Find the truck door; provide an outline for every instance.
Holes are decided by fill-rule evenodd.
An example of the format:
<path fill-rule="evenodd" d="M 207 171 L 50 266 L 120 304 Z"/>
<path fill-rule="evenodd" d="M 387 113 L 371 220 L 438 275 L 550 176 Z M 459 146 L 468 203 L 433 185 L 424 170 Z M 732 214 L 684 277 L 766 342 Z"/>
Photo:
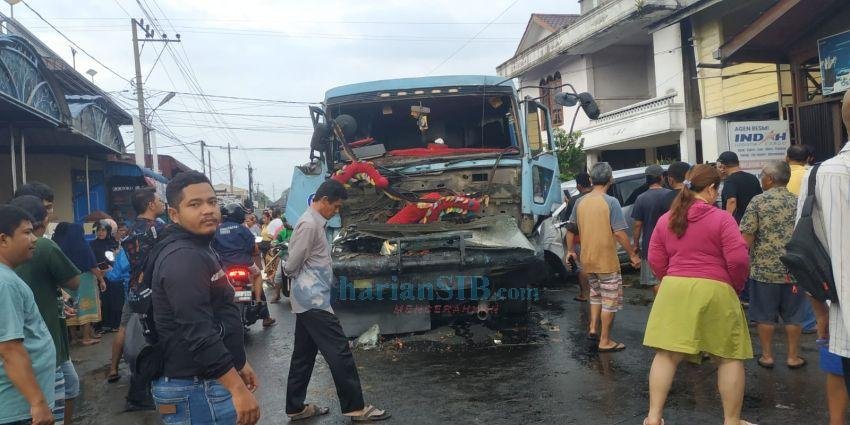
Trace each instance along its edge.
<path fill-rule="evenodd" d="M 522 172 L 523 184 L 523 212 L 533 214 L 537 216 L 549 216 L 552 211 L 552 206 L 562 202 L 562 195 L 560 191 L 560 183 L 558 162 L 555 154 L 548 109 L 536 101 L 528 100 L 524 102 L 525 108 L 525 153 Z"/>

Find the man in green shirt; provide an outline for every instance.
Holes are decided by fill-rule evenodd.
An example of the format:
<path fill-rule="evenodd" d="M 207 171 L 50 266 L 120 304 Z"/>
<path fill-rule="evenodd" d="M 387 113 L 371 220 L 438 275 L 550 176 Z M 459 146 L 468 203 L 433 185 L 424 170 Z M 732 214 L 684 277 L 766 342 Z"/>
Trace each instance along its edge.
<path fill-rule="evenodd" d="M 49 217 L 41 199 L 30 195 L 24 195 L 13 199 L 10 203 L 28 212 L 34 219 L 33 232 L 37 239 L 35 251 L 32 259 L 16 268 L 15 272 L 32 290 L 36 304 L 54 343 L 56 354 L 56 403 L 53 413 L 57 423 L 71 424 L 73 415 L 73 401 L 79 394 L 79 379 L 69 356 L 69 342 L 64 312 L 64 304 L 61 294 L 61 288 L 76 289 L 79 285 L 79 270 L 64 254 L 56 243 L 49 239 L 43 237 Z"/>
<path fill-rule="evenodd" d="M 32 219 L 26 212 L 15 206 L 5 205 L 0 207 L 0 423 L 31 423 L 35 425 L 49 425 L 55 423 L 51 410 L 54 404 L 54 394 L 53 389 L 55 381 L 56 359 L 55 349 L 48 331 L 35 303 L 32 291 L 11 269 L 30 260 L 34 252 L 36 239 L 32 231 Z"/>

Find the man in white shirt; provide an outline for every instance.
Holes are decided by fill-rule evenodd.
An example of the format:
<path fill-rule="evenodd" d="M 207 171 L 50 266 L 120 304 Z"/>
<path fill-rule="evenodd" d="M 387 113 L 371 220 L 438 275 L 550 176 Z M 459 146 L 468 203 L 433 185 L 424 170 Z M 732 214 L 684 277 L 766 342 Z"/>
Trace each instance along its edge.
<path fill-rule="evenodd" d="M 816 235 L 829 254 L 839 303 L 830 305 L 828 330 L 829 344 L 829 352 L 841 357 L 843 368 L 837 366 L 832 370 L 825 370 L 829 353 L 822 354 L 821 367 L 827 372 L 827 389 L 831 423 L 844 423 L 844 419 L 835 416 L 843 416 L 848 406 L 848 398 L 839 373 L 844 374 L 844 384 L 850 389 L 850 317 L 850 263 L 845 259 L 850 258 L 850 214 L 845 213 L 850 204 L 850 142 L 836 156 L 822 163 L 816 177 L 816 203 L 812 214 Z M 842 116 L 850 140 L 850 91 L 846 91 L 842 104 Z M 800 199 L 806 199 L 808 188 L 809 172 L 807 172 L 801 187 Z M 798 218 L 803 204 L 798 202 Z"/>

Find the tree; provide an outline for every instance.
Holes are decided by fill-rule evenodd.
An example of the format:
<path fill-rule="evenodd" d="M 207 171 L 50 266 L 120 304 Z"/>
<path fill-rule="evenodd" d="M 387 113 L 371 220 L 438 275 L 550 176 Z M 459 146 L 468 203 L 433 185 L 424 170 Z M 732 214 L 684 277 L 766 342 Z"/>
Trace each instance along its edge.
<path fill-rule="evenodd" d="M 557 128 L 553 130 L 553 136 L 555 143 L 560 173 L 560 180 L 565 181 L 572 180 L 579 171 L 585 170 L 586 156 L 583 150 L 583 142 L 580 131 L 576 131 L 571 134 L 561 128 Z"/>

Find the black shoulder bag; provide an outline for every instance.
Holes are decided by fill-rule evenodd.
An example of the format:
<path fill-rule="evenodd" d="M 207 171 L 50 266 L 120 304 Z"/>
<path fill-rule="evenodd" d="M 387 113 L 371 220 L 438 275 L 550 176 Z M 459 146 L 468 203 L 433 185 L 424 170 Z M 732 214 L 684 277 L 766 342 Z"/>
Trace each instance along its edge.
<path fill-rule="evenodd" d="M 828 252 L 818 239 L 814 230 L 812 215 L 813 209 L 816 202 L 816 177 L 819 164 L 811 169 L 808 185 L 808 190 L 800 216 L 797 222 L 791 239 L 787 245 L 785 254 L 780 258 L 790 274 L 796 279 L 797 283 L 815 299 L 823 302 L 828 300 L 833 303 L 838 304 L 838 297 L 836 292 L 831 260 Z"/>

